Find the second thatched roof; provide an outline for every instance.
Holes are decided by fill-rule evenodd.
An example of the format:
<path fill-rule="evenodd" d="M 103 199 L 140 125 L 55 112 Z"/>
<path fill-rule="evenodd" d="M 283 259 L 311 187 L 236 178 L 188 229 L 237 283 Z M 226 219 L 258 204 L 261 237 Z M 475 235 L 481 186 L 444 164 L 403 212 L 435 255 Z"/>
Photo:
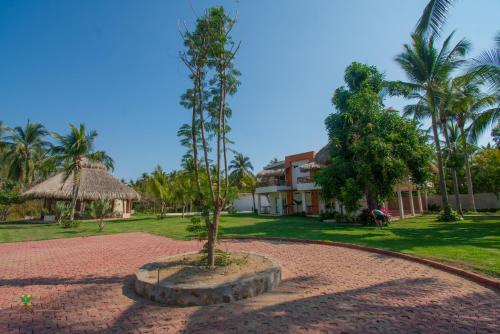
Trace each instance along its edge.
<path fill-rule="evenodd" d="M 109 173 L 104 165 L 94 162 L 84 161 L 82 167 L 78 200 L 96 200 L 100 199 L 111 200 L 117 199 L 128 200 L 140 200 L 140 195 L 134 190 L 126 185 Z M 72 174 L 65 182 L 64 177 L 64 173 L 61 172 L 36 185 L 22 194 L 25 199 L 41 199 L 70 200 L 72 196 L 73 180 Z"/>

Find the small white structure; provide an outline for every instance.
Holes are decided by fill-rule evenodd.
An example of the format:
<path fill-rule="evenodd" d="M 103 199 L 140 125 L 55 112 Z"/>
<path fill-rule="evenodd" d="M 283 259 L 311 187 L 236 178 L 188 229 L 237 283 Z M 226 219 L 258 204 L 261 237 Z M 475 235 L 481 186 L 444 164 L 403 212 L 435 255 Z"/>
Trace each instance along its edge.
<path fill-rule="evenodd" d="M 233 202 L 233 205 L 237 212 L 252 212 L 257 208 L 254 208 L 253 199 L 253 197 L 251 193 L 239 193 L 239 198 Z M 267 198 L 264 198 L 260 201 L 266 205 L 269 205 Z M 257 207 L 257 202 L 258 196 L 259 195 L 255 194 L 255 204 Z"/>

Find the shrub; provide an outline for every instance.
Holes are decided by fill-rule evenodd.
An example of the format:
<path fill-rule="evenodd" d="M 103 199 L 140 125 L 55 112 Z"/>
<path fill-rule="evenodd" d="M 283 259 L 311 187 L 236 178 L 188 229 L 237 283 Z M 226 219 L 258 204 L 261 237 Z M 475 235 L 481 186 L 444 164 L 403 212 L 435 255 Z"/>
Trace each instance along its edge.
<path fill-rule="evenodd" d="M 336 212 L 338 211 L 332 210 L 334 211 L 330 211 L 322 212 L 321 211 L 320 216 L 319 220 L 321 221 L 333 219 L 337 219 L 337 217 L 340 213 Z"/>
<path fill-rule="evenodd" d="M 54 208 L 54 212 L 56 220 L 56 221 L 59 225 L 70 213 L 70 208 L 68 204 L 64 202 L 57 202 Z"/>
<path fill-rule="evenodd" d="M 363 209 L 359 215 L 357 217 L 357 222 L 363 225 L 375 225 L 375 221 L 372 215 L 371 214 L 371 210 L 369 209 Z"/>
<path fill-rule="evenodd" d="M 388 221 L 392 218 L 392 215 L 389 209 L 383 207 L 379 210 L 383 212 Z"/>
<path fill-rule="evenodd" d="M 437 221 L 442 222 L 455 222 L 459 221 L 463 219 L 455 210 L 451 209 L 447 210 L 445 210 L 441 211 L 437 218 Z"/>
<path fill-rule="evenodd" d="M 357 222 L 363 225 L 371 226 L 376 224 L 374 217 L 371 214 L 371 210 L 369 209 L 365 209 L 358 215 L 357 220 Z M 390 219 L 392 216 L 389 210 L 385 208 L 381 208 L 380 211 L 384 212 L 384 216 L 383 225 L 387 226 L 390 222 Z"/>
<path fill-rule="evenodd" d="M 61 223 L 61 227 L 64 228 L 71 228 L 80 226 L 78 221 L 74 221 L 72 222 L 69 220 L 63 220 Z"/>

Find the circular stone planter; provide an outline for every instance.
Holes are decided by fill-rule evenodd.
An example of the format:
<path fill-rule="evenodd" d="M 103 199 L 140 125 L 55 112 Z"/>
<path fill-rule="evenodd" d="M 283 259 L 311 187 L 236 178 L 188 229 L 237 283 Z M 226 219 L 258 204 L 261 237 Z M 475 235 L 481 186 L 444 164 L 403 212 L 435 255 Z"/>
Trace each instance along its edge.
<path fill-rule="evenodd" d="M 186 258 L 196 256 L 197 253 L 187 253 L 158 259 L 156 262 L 145 264 L 136 274 L 135 289 L 138 294 L 152 301 L 168 305 L 185 306 L 197 306 L 224 303 L 229 303 L 239 300 L 253 297 L 276 288 L 281 280 L 281 267 L 273 260 L 263 255 L 249 252 L 234 252 L 230 254 L 246 258 L 250 264 L 259 264 L 254 268 L 245 264 L 228 267 L 225 273 L 213 273 L 201 267 L 188 266 L 184 264 Z M 225 271 L 224 267 L 220 267 L 215 271 L 220 270 Z M 189 271 L 194 268 L 194 273 Z"/>

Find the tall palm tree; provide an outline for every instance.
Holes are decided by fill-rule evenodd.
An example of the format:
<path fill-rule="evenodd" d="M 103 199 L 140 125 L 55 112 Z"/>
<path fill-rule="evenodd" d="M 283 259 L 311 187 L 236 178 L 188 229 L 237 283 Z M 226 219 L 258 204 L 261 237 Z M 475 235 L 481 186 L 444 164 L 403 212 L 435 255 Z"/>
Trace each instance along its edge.
<path fill-rule="evenodd" d="M 79 194 L 82 167 L 85 159 L 93 161 L 111 161 L 111 165 L 113 160 L 102 151 L 94 152 L 93 149 L 95 139 L 98 135 L 96 131 L 92 130 L 87 132 L 85 125 L 82 123 L 77 127 L 72 124 L 69 125 L 70 129 L 70 133 L 66 135 L 61 135 L 53 132 L 54 138 L 58 141 L 58 145 L 52 149 L 58 161 L 62 162 L 64 174 L 64 183 L 71 177 L 73 178 L 72 197 L 71 204 L 70 219 L 73 223 L 76 205 Z"/>
<path fill-rule="evenodd" d="M 249 157 L 243 155 L 242 153 L 236 152 L 233 158 L 230 162 L 229 168 L 231 177 L 235 182 L 238 187 L 241 187 L 242 180 L 245 174 L 249 173 L 250 175 L 253 170 L 253 166 L 250 161 Z"/>
<path fill-rule="evenodd" d="M 476 211 L 472 180 L 470 169 L 468 140 L 475 141 L 479 135 L 483 133 L 489 126 L 497 121 L 500 115 L 500 109 L 496 104 L 496 98 L 494 95 L 486 94 L 481 91 L 481 86 L 483 81 L 473 76 L 465 75 L 460 77 L 455 78 L 451 81 L 449 95 L 449 113 L 455 121 L 461 136 L 460 140 L 463 150 L 469 202 L 471 208 Z"/>
<path fill-rule="evenodd" d="M 444 41 L 440 49 L 436 48 L 435 41 L 435 35 L 433 34 L 427 38 L 418 33 L 412 34 L 412 45 L 404 44 L 404 51 L 395 58 L 396 61 L 406 73 L 411 82 L 403 82 L 399 84 L 414 92 L 409 97 L 413 97 L 418 95 L 425 99 L 421 106 L 426 108 L 431 119 L 432 129 L 438 164 L 440 186 L 443 206 L 446 210 L 450 210 L 446 188 L 442 154 L 438 131 L 440 106 L 440 94 L 452 71 L 463 65 L 465 61 L 464 57 L 470 47 L 470 43 L 463 39 L 451 48 L 450 45 L 453 33 L 448 36 Z"/>
<path fill-rule="evenodd" d="M 40 153 L 45 151 L 50 148 L 51 144 L 43 139 L 49 133 L 42 124 L 36 123 L 30 123 L 29 120 L 24 128 L 18 126 L 10 130 L 10 135 L 5 138 L 9 143 L 5 158 L 8 165 L 8 177 L 19 182 L 23 188 L 28 186 L 34 181 L 36 170 L 36 166 L 39 161 Z"/>

